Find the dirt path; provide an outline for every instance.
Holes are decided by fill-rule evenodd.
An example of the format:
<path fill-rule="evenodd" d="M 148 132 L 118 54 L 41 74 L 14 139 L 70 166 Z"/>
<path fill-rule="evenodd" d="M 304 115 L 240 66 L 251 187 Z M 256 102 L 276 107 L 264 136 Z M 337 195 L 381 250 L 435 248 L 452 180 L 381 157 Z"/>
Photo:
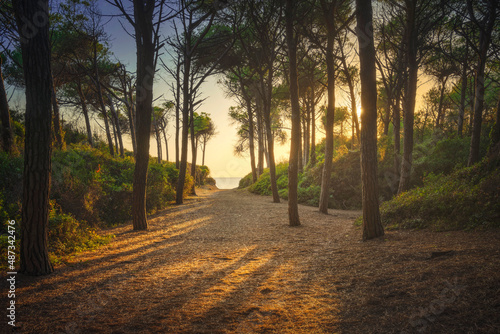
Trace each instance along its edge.
<path fill-rule="evenodd" d="M 188 200 L 184 206 L 170 208 L 150 219 L 150 231 L 132 233 L 130 225 L 111 230 L 117 237 L 107 248 L 77 256 L 71 264 L 58 268 L 55 273 L 47 277 L 35 278 L 18 275 L 18 288 L 16 294 L 18 333 L 374 333 L 500 333 L 500 232 L 388 232 L 383 240 L 361 243 L 361 230 L 352 225 L 359 212 L 333 211 L 326 217 L 310 207 L 300 207 L 302 226 L 294 229 L 287 226 L 287 204 L 272 204 L 269 198 L 232 190 L 214 192 L 202 191 L 198 198 Z M 7 300 L 2 293 L 2 306 Z"/>

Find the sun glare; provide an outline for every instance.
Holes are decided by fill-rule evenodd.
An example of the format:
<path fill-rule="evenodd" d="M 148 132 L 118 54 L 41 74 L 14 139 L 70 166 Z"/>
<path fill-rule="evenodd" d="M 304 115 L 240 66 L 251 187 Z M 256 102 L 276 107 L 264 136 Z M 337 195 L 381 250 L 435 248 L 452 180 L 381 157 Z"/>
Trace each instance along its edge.
<path fill-rule="evenodd" d="M 361 116 L 361 112 L 362 110 L 360 105 L 358 105 L 357 108 L 357 112 L 358 120 Z"/>

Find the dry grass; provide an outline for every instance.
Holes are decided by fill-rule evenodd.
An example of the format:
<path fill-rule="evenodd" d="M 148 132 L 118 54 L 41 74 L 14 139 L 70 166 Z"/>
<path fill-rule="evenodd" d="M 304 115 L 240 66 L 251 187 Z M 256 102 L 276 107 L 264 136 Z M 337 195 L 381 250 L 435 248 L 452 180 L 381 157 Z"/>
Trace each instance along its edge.
<path fill-rule="evenodd" d="M 260 197 L 240 191 L 212 191 L 202 190 L 197 198 L 189 199 L 185 205 L 168 209 L 150 218 L 150 229 L 146 232 L 132 232 L 129 225 L 108 231 L 118 236 L 107 248 L 80 255 L 48 277 L 35 278 L 18 275 L 17 297 L 18 333 L 341 333 L 500 333 L 500 231 L 435 233 L 424 231 L 390 231 L 383 239 L 362 243 L 360 232 L 352 224 L 359 212 L 333 211 L 327 216 L 310 207 L 300 207 L 302 226 L 297 228 L 287 227 L 287 204 L 273 204 L 268 197 Z M 6 305 L 6 294 L 2 293 L 2 305 Z"/>

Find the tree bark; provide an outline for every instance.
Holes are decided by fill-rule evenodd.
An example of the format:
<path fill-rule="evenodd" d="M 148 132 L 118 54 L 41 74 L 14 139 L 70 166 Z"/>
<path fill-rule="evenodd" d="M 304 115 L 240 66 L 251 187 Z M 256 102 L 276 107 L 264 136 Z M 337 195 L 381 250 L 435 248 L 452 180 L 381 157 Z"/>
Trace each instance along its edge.
<path fill-rule="evenodd" d="M 300 222 L 298 208 L 298 184 L 299 158 L 301 158 L 299 154 L 299 149 L 301 145 L 301 123 L 299 99 L 297 64 L 297 38 L 294 33 L 294 23 L 295 13 L 293 0 L 287 0 L 285 16 L 286 22 L 286 40 L 288 48 L 290 85 L 291 113 L 292 124 L 290 152 L 288 174 L 288 204 L 289 226 L 299 226 Z"/>
<path fill-rule="evenodd" d="M 135 157 L 137 150 L 136 129 L 136 120 L 134 107 L 134 103 L 132 94 L 132 90 L 128 91 L 128 96 L 129 104 L 127 107 L 129 122 L 131 137 L 132 144 L 133 148 L 134 156 Z"/>
<path fill-rule="evenodd" d="M 459 137 L 463 137 L 463 127 L 465 112 L 465 105 L 467 90 L 468 79 L 467 76 L 468 64 L 467 57 L 468 46 L 466 43 L 466 53 L 465 60 L 463 64 L 461 76 L 461 91 L 459 111 L 458 124 L 458 129 L 457 129 Z"/>
<path fill-rule="evenodd" d="M 184 186 L 187 169 L 188 140 L 189 130 L 189 119 L 190 115 L 189 102 L 190 98 L 189 89 L 189 82 L 191 66 L 190 47 L 191 40 L 189 31 L 187 31 L 185 38 L 186 39 L 185 46 L 183 63 L 184 63 L 183 83 L 182 87 L 183 99 L 182 115 L 181 154 L 179 166 L 179 174 L 176 192 L 176 204 L 183 204 L 183 196 Z"/>
<path fill-rule="evenodd" d="M 407 48 L 408 46 L 407 54 L 408 76 L 406 94 L 404 104 L 404 108 L 403 125 L 404 129 L 403 146 L 403 160 L 401 163 L 400 181 L 398 190 L 398 194 L 408 190 L 410 186 L 410 181 L 412 165 L 414 113 L 415 106 L 418 75 L 417 52 L 417 40 L 415 24 L 415 17 L 416 5 L 414 1 L 409 1 L 407 11 L 407 33 L 405 37 Z"/>
<path fill-rule="evenodd" d="M 111 112 L 114 122 L 114 126 L 116 130 L 116 136 L 118 140 L 118 143 L 120 155 L 122 158 L 124 155 L 124 149 L 123 142 L 119 120 L 118 114 L 114 106 L 113 101 L 111 95 L 108 95 L 108 98 Z"/>
<path fill-rule="evenodd" d="M 313 102 L 311 109 L 311 140 L 310 155 L 309 162 L 311 166 L 315 166 L 316 164 L 316 142 L 315 144 L 316 138 L 316 120 L 315 107 L 315 103 Z M 313 90 L 313 101 L 314 101 L 315 101 L 314 92 Z"/>
<path fill-rule="evenodd" d="M 197 143 L 198 141 L 195 133 L 194 122 L 194 107 L 192 104 L 193 101 L 191 99 L 190 112 L 190 126 L 189 126 L 191 133 L 191 151 L 192 155 L 191 170 L 191 176 L 193 177 L 194 181 L 191 190 L 191 194 L 195 196 L 196 196 L 196 189 L 195 189 L 197 177 L 196 179 L 196 171 L 197 149 Z"/>
<path fill-rule="evenodd" d="M 180 132 L 180 97 L 181 91 L 180 74 L 180 70 L 181 66 L 180 59 L 178 59 L 176 67 L 176 93 L 175 100 L 176 98 L 175 109 L 175 160 L 176 168 L 178 169 L 181 167 L 179 166 L 180 144 L 179 138 Z"/>
<path fill-rule="evenodd" d="M 361 167 L 362 189 L 363 231 L 363 240 L 366 240 L 382 236 L 384 233 L 380 218 L 378 198 L 377 163 L 377 110 L 376 106 L 377 100 L 376 74 L 375 61 L 375 52 L 372 27 L 372 9 L 371 0 L 356 0 L 356 10 L 357 26 L 356 33 L 358 37 L 359 45 L 360 72 L 361 90 L 361 105 L 362 109 L 361 120 Z"/>
<path fill-rule="evenodd" d="M 153 39 L 153 24 L 152 19 L 155 5 L 155 1 L 151 0 L 142 1 L 140 0 L 134 0 L 135 33 L 137 50 L 137 72 L 136 95 L 136 133 L 137 147 L 135 168 L 134 172 L 132 204 L 133 230 L 146 230 L 148 226 L 146 211 L 146 189 L 149 159 L 150 136 L 153 94 L 153 82 L 155 70 L 155 45 Z"/>
<path fill-rule="evenodd" d="M 251 100 L 249 96 L 245 96 L 245 100 L 247 108 L 248 119 L 249 125 L 249 145 L 251 165 L 252 178 L 252 182 L 255 183 L 257 180 L 257 171 L 255 157 L 254 130 L 254 120 L 252 107 Z M 244 89 L 243 86 L 242 84 L 242 89 Z"/>
<path fill-rule="evenodd" d="M 89 115 L 85 96 L 83 92 L 82 86 L 80 81 L 78 79 L 77 84 L 77 91 L 79 96 L 82 109 L 82 112 L 84 116 L 87 134 L 87 139 L 91 147 L 95 146 L 94 145 L 93 142 L 92 133 Z"/>
<path fill-rule="evenodd" d="M 14 0 L 13 5 L 20 37 L 26 96 L 26 104 L 25 127 L 26 128 L 23 185 L 22 219 L 21 226 L 20 272 L 29 275 L 46 275 L 53 271 L 48 254 L 49 194 L 50 188 L 51 162 L 51 104 L 52 98 L 49 32 L 48 0 L 42 0 L 35 2 L 24 0 Z"/>
<path fill-rule="evenodd" d="M 16 150 L 14 141 L 14 137 L 12 129 L 11 120 L 8 102 L 5 88 L 3 78 L 1 67 L 2 64 L 0 56 L 0 117 L 2 125 L 1 133 L 2 135 L 2 149 L 10 155 L 14 153 Z"/>
<path fill-rule="evenodd" d="M 51 98 L 53 115 L 54 137 L 55 135 L 56 146 L 58 149 L 62 149 L 64 145 L 63 144 L 63 139 L 61 126 L 60 121 L 60 111 L 57 99 L 54 82 L 54 81 L 51 75 Z"/>
<path fill-rule="evenodd" d="M 329 11 L 324 13 L 327 15 L 327 41 L 326 52 L 327 80 L 328 84 L 327 89 L 327 95 L 328 99 L 327 104 L 325 130 L 326 134 L 325 143 L 325 148 L 324 163 L 322 172 L 320 198 L 319 205 L 319 211 L 325 214 L 328 214 L 328 207 L 330 195 L 330 182 L 333 159 L 334 141 L 333 126 L 334 128 L 335 96 L 335 60 L 333 50 L 335 38 L 334 34 L 335 30 L 334 23 L 329 21 L 334 20 L 334 15 L 335 9 L 333 5 L 330 5 Z"/>
<path fill-rule="evenodd" d="M 280 203 L 277 185 L 276 170 L 274 152 L 274 138 L 272 130 L 271 121 L 272 86 L 273 73 L 272 64 L 269 65 L 267 79 L 261 79 L 267 81 L 266 83 L 262 82 L 262 88 L 265 93 L 265 98 L 263 102 L 264 108 L 264 120 L 266 132 L 267 139 L 268 161 L 272 194 L 274 203 Z"/>
<path fill-rule="evenodd" d="M 492 31 L 495 23 L 498 3 L 496 0 L 489 0 L 488 3 L 489 11 L 487 19 L 485 22 L 484 26 L 480 27 L 479 44 L 478 64 L 476 72 L 475 85 L 476 83 L 474 98 L 474 108 L 472 128 L 472 133 L 468 163 L 468 166 L 471 166 L 480 160 L 480 142 L 482 122 L 482 116 L 484 105 L 485 81 L 485 68 L 487 59 L 487 55 L 491 40 Z M 471 11 L 470 15 L 473 15 L 471 8 Z"/>

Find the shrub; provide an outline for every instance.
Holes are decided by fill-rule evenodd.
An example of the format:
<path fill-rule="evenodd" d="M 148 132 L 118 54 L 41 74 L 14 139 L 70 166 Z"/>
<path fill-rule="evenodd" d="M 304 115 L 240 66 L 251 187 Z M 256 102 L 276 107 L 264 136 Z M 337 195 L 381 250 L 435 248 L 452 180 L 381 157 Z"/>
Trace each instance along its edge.
<path fill-rule="evenodd" d="M 431 228 L 435 230 L 446 230 L 469 229 L 480 227 L 500 226 L 500 171 L 498 167 L 492 168 L 488 161 L 484 161 L 469 168 L 463 168 L 447 176 L 429 174 L 424 180 L 424 185 L 404 193 L 390 201 L 384 203 L 381 207 L 382 222 L 389 228 Z"/>
<path fill-rule="evenodd" d="M 249 173 L 241 179 L 240 179 L 238 188 L 241 189 L 246 188 L 252 185 L 253 181 L 252 173 Z"/>
<path fill-rule="evenodd" d="M 97 248 L 110 242 L 113 237 L 113 235 L 101 236 L 96 233 L 96 230 L 89 227 L 84 222 L 80 222 L 71 215 L 62 213 L 53 200 L 51 202 L 51 207 L 49 215 L 49 252 L 56 256 L 61 256 L 73 253 Z"/>

